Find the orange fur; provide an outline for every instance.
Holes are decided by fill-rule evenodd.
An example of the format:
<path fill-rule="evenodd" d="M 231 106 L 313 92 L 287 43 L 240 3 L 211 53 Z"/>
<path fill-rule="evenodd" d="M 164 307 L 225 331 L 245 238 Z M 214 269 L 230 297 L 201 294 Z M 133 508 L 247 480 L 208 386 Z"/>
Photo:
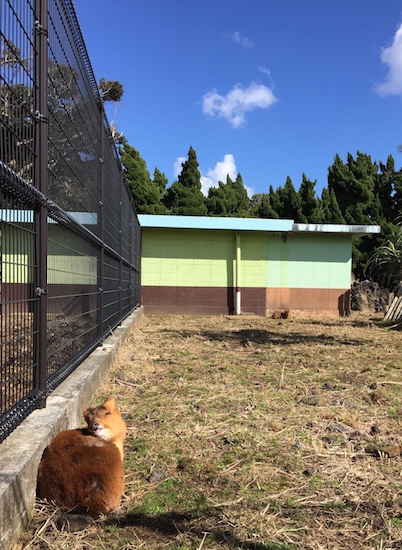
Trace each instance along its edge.
<path fill-rule="evenodd" d="M 274 311 L 271 317 L 273 319 L 287 319 L 289 316 L 289 309 L 287 309 L 283 311 L 277 310 Z"/>
<path fill-rule="evenodd" d="M 110 398 L 100 407 L 85 409 L 84 416 L 89 428 L 62 431 L 55 436 L 43 454 L 38 473 L 38 498 L 54 501 L 57 505 L 76 513 L 87 514 L 97 519 L 101 514 L 108 514 L 117 507 L 124 489 L 123 444 L 126 432 L 126 426 L 115 406 L 115 398 Z"/>
<path fill-rule="evenodd" d="M 281 314 L 281 318 L 283 319 L 287 319 L 289 316 L 289 309 L 284 310 Z"/>

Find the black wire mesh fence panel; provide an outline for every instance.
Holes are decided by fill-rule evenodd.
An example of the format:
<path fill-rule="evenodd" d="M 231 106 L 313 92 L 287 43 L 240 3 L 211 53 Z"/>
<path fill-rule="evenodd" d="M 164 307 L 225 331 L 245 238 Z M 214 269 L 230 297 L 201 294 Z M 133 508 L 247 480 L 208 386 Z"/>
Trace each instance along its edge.
<path fill-rule="evenodd" d="M 130 225 L 131 237 L 130 243 L 131 257 L 131 262 L 137 269 L 130 269 L 130 292 L 131 298 L 130 303 L 132 302 L 140 304 L 141 300 L 141 274 L 140 270 L 141 260 L 141 231 L 137 229 L 137 224 L 132 221 Z"/>
<path fill-rule="evenodd" d="M 1 324 L 0 401 L 0 441 L 41 402 L 41 394 L 36 385 L 37 366 L 35 350 L 37 326 L 35 321 L 36 301 L 34 287 L 36 274 L 35 243 L 37 237 L 33 222 L 32 197 L 28 198 L 25 191 L 33 181 L 36 156 L 34 148 L 35 113 L 34 94 L 34 59 L 37 53 L 33 32 L 35 18 L 33 1 L 0 2 L 0 179 L 1 183 L 0 198 L 0 246 L 1 254 L 0 277 L 1 300 L 0 304 Z"/>
<path fill-rule="evenodd" d="M 98 340 L 98 294 L 99 250 L 95 246 L 58 223 L 53 222 L 48 225 L 48 264 L 47 268 L 48 280 L 47 335 L 47 377 L 49 382 L 56 384 L 68 374 L 71 369 L 63 370 L 64 366 L 77 359 Z"/>
<path fill-rule="evenodd" d="M 98 218 L 99 214 L 100 156 L 99 126 L 103 115 L 101 110 L 99 93 L 93 91 L 87 74 L 84 60 L 80 53 L 80 45 L 72 41 L 71 26 L 79 24 L 73 21 L 70 25 L 64 9 L 67 3 L 55 0 L 49 2 L 49 25 L 48 34 L 49 56 L 48 77 L 49 167 L 48 196 L 66 211 L 86 213 Z"/>
<path fill-rule="evenodd" d="M 35 382 L 37 369 L 35 349 L 37 326 L 35 320 L 36 307 L 35 286 L 35 255 L 34 244 L 37 236 L 33 228 L 32 209 L 21 202 L 7 197 L 0 193 L 0 215 L 1 283 L 0 290 L 1 294 L 0 311 L 1 320 L 0 399 L 0 438 L 3 439 L 13 428 L 15 423 L 22 421 L 40 402 L 41 396 Z"/>
<path fill-rule="evenodd" d="M 0 103 L 1 128 L 0 139 L 0 158 L 2 171 L 7 167 L 19 176 L 32 183 L 33 179 L 34 157 L 33 134 L 35 117 L 34 104 L 34 66 L 33 61 L 36 53 L 33 32 L 35 18 L 33 0 L 16 0 L 12 2 L 0 2 L 0 67 L 0 84 L 1 88 Z"/>
<path fill-rule="evenodd" d="M 44 405 L 46 398 L 122 320 L 140 305 L 140 229 L 129 189 L 123 178 L 118 155 L 103 108 L 102 102 L 71 0 L 0 0 L 0 249 L 1 373 L 0 412 L 0 442 L 34 409 Z"/>

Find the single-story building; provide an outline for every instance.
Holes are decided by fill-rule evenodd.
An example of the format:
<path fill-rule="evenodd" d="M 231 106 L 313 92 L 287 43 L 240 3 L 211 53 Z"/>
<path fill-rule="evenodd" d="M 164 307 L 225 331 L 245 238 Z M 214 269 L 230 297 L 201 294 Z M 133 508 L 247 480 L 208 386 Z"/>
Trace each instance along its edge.
<path fill-rule="evenodd" d="M 324 311 L 338 311 L 343 315 L 349 313 L 352 258 L 352 237 L 380 233 L 380 227 L 372 225 L 302 224 L 290 220 L 270 219 L 223 218 L 215 217 L 138 215 L 142 231 L 142 304 L 146 313 L 211 314 L 229 314 L 252 313 L 265 316 L 278 309 Z"/>

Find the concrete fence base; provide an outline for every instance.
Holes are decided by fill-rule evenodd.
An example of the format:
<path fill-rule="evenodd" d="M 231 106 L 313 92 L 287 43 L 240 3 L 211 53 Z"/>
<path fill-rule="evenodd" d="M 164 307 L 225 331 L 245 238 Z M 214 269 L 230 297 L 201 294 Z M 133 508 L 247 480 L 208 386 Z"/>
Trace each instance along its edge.
<path fill-rule="evenodd" d="M 141 319 L 144 310 L 140 308 L 135 311 L 114 330 L 112 335 L 85 360 L 48 398 L 46 408 L 34 411 L 0 446 L 0 549 L 9 550 L 20 535 L 32 512 L 35 501 L 38 466 L 44 450 L 56 434 L 63 430 L 78 427 L 81 421 L 83 410 L 90 405 L 97 388 L 106 377 L 109 370 L 114 361 L 117 350 L 129 334 L 131 327 Z"/>

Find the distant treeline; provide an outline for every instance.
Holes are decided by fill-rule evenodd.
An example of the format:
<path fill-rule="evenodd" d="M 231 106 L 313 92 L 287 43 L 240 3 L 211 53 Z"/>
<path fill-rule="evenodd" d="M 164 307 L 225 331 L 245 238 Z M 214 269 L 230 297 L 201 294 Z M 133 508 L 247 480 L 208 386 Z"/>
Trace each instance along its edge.
<path fill-rule="evenodd" d="M 249 199 L 239 172 L 234 182 L 228 175 L 225 182 L 219 182 L 218 187 L 211 187 L 206 198 L 201 191 L 201 176 L 195 150 L 190 146 L 187 160 L 182 164 L 182 170 L 177 180 L 170 185 L 165 175 L 156 168 L 152 179 L 145 162 L 134 147 L 125 142 L 120 149 L 125 175 L 131 187 L 135 205 L 138 213 L 171 215 L 191 215 L 290 219 L 300 223 L 327 223 L 334 224 L 381 225 L 381 235 L 353 239 L 353 270 L 357 278 L 365 277 L 365 270 L 369 256 L 376 248 L 394 239 L 399 233 L 398 219 L 402 212 L 402 170 L 396 172 L 393 156 L 389 155 L 386 164 L 373 162 L 371 156 L 358 151 L 355 158 L 349 153 L 345 162 L 336 154 L 333 164 L 328 168 L 328 186 L 323 188 L 321 197 L 317 197 L 315 190 L 316 181 L 310 181 L 304 173 L 297 192 L 289 176 L 284 185 L 274 189 L 271 185 L 267 193 L 254 195 Z"/>

